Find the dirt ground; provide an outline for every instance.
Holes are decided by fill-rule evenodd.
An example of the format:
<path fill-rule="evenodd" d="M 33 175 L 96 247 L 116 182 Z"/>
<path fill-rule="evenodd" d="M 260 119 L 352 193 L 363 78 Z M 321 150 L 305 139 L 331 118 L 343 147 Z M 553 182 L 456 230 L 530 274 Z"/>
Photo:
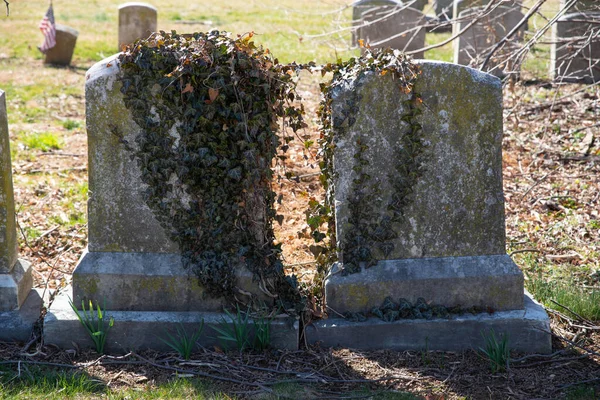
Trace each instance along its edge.
<path fill-rule="evenodd" d="M 505 399 L 559 398 L 579 384 L 595 386 L 600 397 L 600 338 L 597 324 L 569 318 L 559 313 L 552 313 L 555 353 L 552 357 L 540 356 L 522 357 L 514 353 L 510 371 L 492 375 L 485 360 L 475 352 L 460 353 L 375 351 L 359 352 L 342 349 L 307 348 L 300 352 L 278 352 L 225 356 L 211 348 L 195 354 L 192 363 L 178 363 L 172 354 L 146 353 L 119 359 L 107 357 L 98 361 L 95 354 L 62 351 L 32 342 L 27 346 L 0 344 L 0 361 L 19 359 L 84 366 L 85 371 L 102 379 L 111 388 L 159 383 L 172 377 L 174 371 L 164 367 L 176 365 L 181 370 L 234 378 L 239 382 L 223 385 L 223 390 L 241 397 L 256 397 L 277 380 L 287 380 L 304 386 L 303 398 L 338 397 L 367 385 L 371 388 L 412 392 L 428 399 L 482 398 Z M 529 277 L 538 274 L 555 279 L 570 278 L 587 288 L 600 287 L 600 130 L 600 91 L 597 86 L 568 85 L 559 87 L 542 82 L 527 82 L 505 91 L 504 186 L 506 205 L 507 249 Z M 74 267 L 86 244 L 85 224 L 64 224 L 72 212 L 85 212 L 85 200 L 67 206 L 63 200 L 70 197 L 69 188 L 87 181 L 87 156 L 83 94 L 69 94 L 34 106 L 49 108 L 55 118 L 81 120 L 82 127 L 61 132 L 65 145 L 58 151 L 38 152 L 32 157 L 18 157 L 13 164 L 18 221 L 22 234 L 20 255 L 33 264 L 35 287 L 59 290 L 69 284 Z M 316 140 L 319 136 L 315 113 L 320 98 L 316 79 L 303 77 L 299 89 L 307 109 L 309 126 L 291 147 L 287 164 L 276 167 L 280 175 L 291 172 L 295 178 L 274 181 L 275 189 L 285 197 L 277 212 L 286 216 L 283 224 L 276 227 L 277 239 L 283 242 L 284 258 L 288 271 L 308 283 L 314 274 L 313 256 L 308 249 L 312 242 L 304 214 L 310 197 L 321 198 L 322 190 L 318 177 L 318 154 L 316 146 L 306 149 L 301 140 Z M 11 137 L 15 139 L 13 132 L 46 129 L 33 122 L 11 123 Z M 80 69 L 60 69 L 60 75 L 85 83 Z M 41 233 L 33 241 L 25 240 L 27 227 L 36 227 Z M 267 382 L 258 386 L 251 382 Z M 571 346 L 565 339 L 580 346 Z"/>

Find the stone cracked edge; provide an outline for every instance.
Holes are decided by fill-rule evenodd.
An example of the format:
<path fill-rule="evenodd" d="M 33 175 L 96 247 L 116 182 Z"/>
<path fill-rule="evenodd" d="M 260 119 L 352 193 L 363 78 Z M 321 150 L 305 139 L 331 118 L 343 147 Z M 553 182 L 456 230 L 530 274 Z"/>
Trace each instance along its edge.
<path fill-rule="evenodd" d="M 33 326 L 40 317 L 43 304 L 42 297 L 43 291 L 40 289 L 35 289 L 30 291 L 25 301 L 22 305 L 19 310 L 0 312 L 0 341 L 17 341 L 21 342 L 29 340 L 32 332 Z"/>
<path fill-rule="evenodd" d="M 205 347 L 218 346 L 222 347 L 217 338 L 217 332 L 211 328 L 221 325 L 225 314 L 213 312 L 190 312 L 122 311 L 113 311 L 109 310 L 104 313 L 114 319 L 114 325 L 108 333 L 105 350 L 109 353 L 125 353 L 131 350 L 152 349 L 159 351 L 171 351 L 173 350 L 160 339 L 167 337 L 165 332 L 174 333 L 177 326 L 183 326 L 189 335 L 194 332 L 204 319 L 204 329 L 198 342 Z M 53 344 L 61 348 L 93 348 L 93 344 L 87 333 L 82 326 L 68 303 L 68 299 L 71 295 L 71 287 L 56 297 L 44 320 L 44 341 L 48 344 Z M 299 341 L 299 322 L 291 318 L 271 321 L 271 347 L 279 349 L 297 350 Z"/>
<path fill-rule="evenodd" d="M 549 354 L 552 350 L 550 321 L 543 307 L 525 292 L 525 309 L 473 315 L 469 314 L 455 317 L 450 319 L 412 320 L 402 320 L 391 322 L 385 322 L 375 318 L 371 318 L 364 322 L 350 322 L 338 317 L 316 322 L 306 328 L 305 333 L 308 343 L 313 344 L 320 342 L 323 347 L 339 347 L 364 350 L 384 349 L 405 350 L 434 350 L 453 351 L 476 350 L 485 346 L 484 334 L 493 329 L 497 337 L 501 334 L 508 334 L 509 346 L 511 350 L 527 353 Z"/>

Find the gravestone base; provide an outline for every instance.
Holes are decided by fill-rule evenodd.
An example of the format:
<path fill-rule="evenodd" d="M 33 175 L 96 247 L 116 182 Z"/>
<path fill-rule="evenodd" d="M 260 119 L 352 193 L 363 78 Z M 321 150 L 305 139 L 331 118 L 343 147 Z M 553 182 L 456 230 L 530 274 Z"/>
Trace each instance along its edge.
<path fill-rule="evenodd" d="M 423 298 L 432 305 L 440 305 L 448 308 L 459 307 L 466 309 L 471 307 L 490 308 L 497 311 L 523 309 L 523 274 L 508 255 L 489 255 L 483 256 L 449 257 L 388 260 L 380 261 L 374 266 L 357 273 L 344 276 L 339 272 L 339 264 L 335 264 L 331 277 L 326 280 L 325 287 L 327 306 L 338 313 L 351 312 L 360 312 L 367 313 L 375 307 L 380 306 L 389 295 L 396 301 L 400 298 L 404 298 L 414 304 L 418 298 Z"/>
<path fill-rule="evenodd" d="M 174 333 L 177 328 L 182 326 L 191 336 L 204 320 L 204 328 L 198 342 L 202 347 L 222 346 L 213 327 L 221 327 L 224 319 L 230 321 L 226 314 L 217 312 L 179 311 L 117 311 L 107 310 L 104 315 L 114 318 L 114 326 L 109 330 L 104 351 L 111 354 L 126 353 L 133 350 L 153 349 L 159 351 L 173 351 L 161 339 L 167 338 L 166 332 Z M 72 296 L 72 287 L 57 296 L 49 309 L 44 321 L 44 343 L 53 344 L 63 349 L 76 347 L 83 348 L 93 348 L 93 343 L 77 318 L 68 301 Z M 292 318 L 272 320 L 271 325 L 271 347 L 279 349 L 297 350 L 299 342 L 299 322 Z"/>
<path fill-rule="evenodd" d="M 524 309 L 491 313 L 469 314 L 454 316 L 449 319 L 408 319 L 391 322 L 385 322 L 377 318 L 371 318 L 363 322 L 353 322 L 340 318 L 332 318 L 314 323 L 305 329 L 305 335 L 309 344 L 319 343 L 325 347 L 339 347 L 364 350 L 381 349 L 408 350 L 426 350 L 456 351 L 475 350 L 485 346 L 484 335 L 493 330 L 497 338 L 501 335 L 508 335 L 509 348 L 517 352 L 546 354 L 551 353 L 552 349 L 549 319 L 543 307 L 532 299 L 529 294 L 525 292 Z"/>
<path fill-rule="evenodd" d="M 218 312 L 222 310 L 225 304 L 222 298 L 209 297 L 199 284 L 196 277 L 184 268 L 180 254 L 170 253 L 94 252 L 85 250 L 73 274 L 73 299 L 76 304 L 80 304 L 81 300 L 105 303 L 107 308 L 117 311 L 201 311 Z M 237 287 L 266 303 L 271 299 L 259 290 L 251 272 L 241 267 L 236 270 L 237 278 Z M 244 294 L 236 293 L 240 299 L 244 299 Z"/>
<path fill-rule="evenodd" d="M 10 273 L 4 273 L 0 274 L 0 311 L 5 311 L 16 310 L 24 303 L 29 293 L 32 286 L 32 281 L 30 264 L 26 261 L 22 260 L 18 260 L 15 264 Z"/>
<path fill-rule="evenodd" d="M 43 290 L 39 289 L 30 290 L 24 302 L 18 310 L 8 311 L 0 311 L 0 341 L 9 342 L 14 341 L 23 342 L 29 340 L 32 332 L 33 326 L 40 317 L 43 304 L 42 297 Z"/>

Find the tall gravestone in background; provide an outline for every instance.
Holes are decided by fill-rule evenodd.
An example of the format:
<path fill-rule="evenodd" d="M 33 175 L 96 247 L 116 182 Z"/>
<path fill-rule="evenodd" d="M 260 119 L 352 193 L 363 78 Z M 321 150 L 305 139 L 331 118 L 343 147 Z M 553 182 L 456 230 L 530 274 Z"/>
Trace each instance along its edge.
<path fill-rule="evenodd" d="M 582 12 L 563 15 L 552 27 L 551 64 L 551 74 L 555 80 L 567 82 L 578 82 L 591 83 L 600 81 L 600 12 Z"/>
<path fill-rule="evenodd" d="M 572 6 L 568 12 L 583 11 L 600 11 L 600 2 L 597 0 L 577 0 L 577 2 Z M 568 1 L 566 0 L 560 0 L 560 7 L 564 7 Z"/>
<path fill-rule="evenodd" d="M 118 48 L 120 52 L 122 45 L 127 45 L 132 43 L 139 39 L 146 38 L 153 32 L 157 32 L 157 9 L 150 4 L 138 2 L 131 2 L 120 5 L 118 9 L 119 15 L 119 31 Z"/>
<path fill-rule="evenodd" d="M 488 54 L 497 43 L 504 38 L 506 34 L 521 22 L 523 15 L 519 7 L 506 7 L 500 6 L 483 16 L 453 42 L 454 50 L 454 63 L 471 66 L 478 69 L 483 63 Z M 523 39 L 525 32 L 525 24 L 519 30 L 505 45 L 492 56 L 486 67 L 486 71 L 500 77 L 505 75 L 504 71 L 511 72 L 515 69 L 506 57 L 514 50 Z M 456 32 L 460 31 L 471 22 L 473 16 L 482 13 L 484 7 L 477 7 L 462 11 L 459 15 L 459 20 L 456 24 Z"/>
<path fill-rule="evenodd" d="M 372 73 L 348 80 L 332 89 L 332 119 L 334 126 L 333 178 L 336 234 L 340 260 L 325 283 L 326 305 L 337 314 L 361 313 L 365 317 L 384 304 L 385 321 L 373 316 L 364 321 L 354 322 L 335 317 L 315 323 L 315 329 L 307 328 L 308 341 L 353 348 L 380 348 L 462 350 L 484 345 L 481 332 L 492 328 L 498 333 L 509 333 L 511 349 L 532 352 L 550 352 L 550 335 L 538 329 L 550 329 L 544 310 L 524 294 L 522 273 L 505 251 L 504 205 L 502 183 L 502 89 L 500 80 L 488 74 L 454 64 L 422 61 L 418 63 L 421 72 L 413 90 L 422 98 L 421 113 L 413 120 L 423 128 L 416 131 L 409 122 L 408 95 L 399 90 L 391 76 Z M 452 310 L 457 308 L 484 311 L 475 315 L 467 314 L 425 319 L 397 319 L 409 304 L 419 306 L 425 315 L 426 310 Z"/>
<path fill-rule="evenodd" d="M 31 269 L 29 262 L 18 259 L 17 250 L 17 235 L 13 192 L 12 173 L 5 92 L 0 89 L 0 340 L 28 340 L 33 324 L 39 316 L 41 307 L 39 294 L 34 293 L 30 296 L 32 284 Z"/>
<path fill-rule="evenodd" d="M 493 0 L 454 0 L 452 6 L 452 14 L 453 18 L 456 18 L 464 11 L 471 8 L 487 6 Z M 500 2 L 493 2 L 498 3 L 500 7 L 504 7 L 520 11 L 522 6 L 522 0 L 503 0 Z M 492 7 L 496 5 L 495 3 Z"/>
<path fill-rule="evenodd" d="M 142 181 L 140 168 L 131 148 L 137 146 L 136 139 L 142 132 L 125 105 L 119 79 L 121 72 L 117 55 L 95 64 L 86 74 L 86 120 L 89 160 L 88 245 L 73 274 L 72 295 L 76 305 L 91 300 L 106 305 L 107 311 L 116 321 L 107 343 L 108 351 L 122 351 L 129 348 L 142 348 L 169 349 L 158 337 L 156 332 L 183 323 L 190 332 L 198 328 L 200 321 L 204 320 L 206 328 L 202 339 L 204 345 L 218 344 L 209 328 L 222 322 L 222 309 L 227 303 L 224 298 L 210 297 L 198 283 L 198 279 L 184 267 L 180 250 L 146 203 L 143 196 L 146 186 Z M 45 341 L 63 347 L 70 347 L 72 341 L 85 344 L 89 342 L 69 306 L 67 296 L 63 295 L 55 300 L 45 320 Z M 273 346 L 283 348 L 296 348 L 298 332 L 290 321 L 273 321 Z M 236 286 L 242 292 L 262 295 L 251 273 L 241 264 L 236 272 Z M 177 135 L 177 124 L 166 134 Z M 69 339 L 64 336 L 65 331 L 73 332 Z M 236 293 L 241 299 L 244 294 Z"/>
<path fill-rule="evenodd" d="M 388 47 L 405 51 L 410 51 L 424 48 L 426 31 L 422 26 L 425 22 L 424 14 L 417 10 L 410 8 L 405 8 L 401 10 L 396 7 L 379 7 L 375 9 L 367 11 L 362 14 L 361 25 L 357 32 L 358 38 L 363 39 L 365 43 L 374 48 L 384 48 Z M 424 54 L 422 51 L 414 54 L 414 58 L 423 58 Z"/>
<path fill-rule="evenodd" d="M 353 24 L 355 28 L 352 32 L 352 45 L 357 47 L 359 38 L 357 34 L 363 22 L 362 19 L 364 14 L 368 12 L 380 12 L 384 10 L 393 11 L 394 8 L 399 9 L 408 7 L 422 11 L 426 3 L 426 0 L 418 0 L 410 2 L 399 0 L 361 0 L 353 4 Z"/>
<path fill-rule="evenodd" d="M 72 59 L 78 36 L 78 31 L 72 28 L 60 24 L 56 24 L 56 45 L 45 53 L 45 63 L 65 66 L 70 65 Z"/>

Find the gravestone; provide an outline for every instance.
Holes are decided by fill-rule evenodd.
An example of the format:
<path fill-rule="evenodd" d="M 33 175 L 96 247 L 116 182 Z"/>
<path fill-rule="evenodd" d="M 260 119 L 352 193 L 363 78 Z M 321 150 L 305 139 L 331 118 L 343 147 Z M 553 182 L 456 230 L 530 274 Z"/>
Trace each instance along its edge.
<path fill-rule="evenodd" d="M 587 12 L 583 13 L 573 13 L 565 15 L 558 20 L 552 27 L 551 64 L 551 75 L 556 81 L 592 83 L 600 81 L 600 38 L 598 34 L 600 27 L 600 12 Z"/>
<path fill-rule="evenodd" d="M 56 24 L 56 45 L 45 53 L 45 63 L 50 64 L 67 66 L 70 65 L 78 36 L 78 31 L 72 28 L 60 24 Z"/>
<path fill-rule="evenodd" d="M 336 234 L 339 259 L 325 283 L 326 304 L 332 311 L 328 320 L 317 322 L 306 331 L 310 342 L 321 342 L 325 345 L 355 348 L 374 348 L 464 350 L 483 345 L 482 332 L 490 329 L 510 335 L 512 349 L 529 352 L 550 352 L 550 335 L 538 329 L 550 330 L 548 319 L 541 307 L 524 294 L 522 273 L 505 251 L 504 205 L 502 183 L 502 88 L 500 80 L 488 74 L 450 63 L 418 61 L 420 73 L 414 88 L 422 100 L 421 112 L 410 125 L 407 121 L 409 95 L 399 90 L 390 74 L 368 73 L 332 88 L 332 119 L 334 126 L 333 178 Z M 399 319 L 403 305 L 422 307 L 423 314 L 414 312 L 413 319 Z M 371 315 L 383 306 L 397 313 L 384 320 Z M 461 310 L 470 310 L 478 314 L 454 314 Z M 348 319 L 336 318 L 340 314 L 348 315 Z M 431 313 L 425 319 L 425 309 Z"/>
<path fill-rule="evenodd" d="M 357 32 L 358 38 L 363 39 L 366 44 L 373 48 L 384 48 L 388 47 L 405 51 L 409 51 L 421 49 L 425 47 L 425 40 L 426 30 L 422 26 L 425 21 L 424 15 L 420 11 L 410 8 L 406 8 L 396 12 L 397 8 L 382 7 L 362 13 L 362 26 Z M 423 58 L 424 52 L 422 51 L 414 54 L 414 58 Z"/>
<path fill-rule="evenodd" d="M 132 43 L 139 39 L 147 38 L 150 34 L 157 31 L 157 9 L 150 4 L 138 2 L 131 2 L 120 5 L 118 9 L 119 13 L 119 35 L 118 48 L 120 52 L 122 45 L 127 45 Z"/>
<path fill-rule="evenodd" d="M 483 63 L 488 54 L 497 43 L 504 38 L 506 34 L 519 24 L 523 17 L 520 7 L 504 7 L 500 6 L 481 18 L 453 42 L 454 52 L 454 63 L 471 66 L 478 69 Z M 513 68 L 510 60 L 506 60 L 507 56 L 516 48 L 523 39 L 525 32 L 525 24 L 519 30 L 502 48 L 495 52 L 486 67 L 486 71 L 500 77 L 506 76 L 505 72 L 513 72 Z M 461 11 L 459 16 L 460 21 L 456 25 L 456 31 L 460 31 L 471 22 L 470 16 L 476 15 L 483 11 L 483 6 Z"/>
<path fill-rule="evenodd" d="M 353 4 L 353 24 L 355 28 L 352 32 L 352 45 L 357 47 L 358 43 L 357 40 L 359 39 L 357 34 L 363 22 L 362 19 L 364 13 L 371 11 L 382 11 L 387 10 L 387 12 L 393 12 L 394 9 L 399 9 L 408 7 L 422 11 L 427 1 L 425 0 L 417 0 L 408 2 L 400 0 L 361 0 Z"/>
<path fill-rule="evenodd" d="M 223 317 L 222 310 L 227 303 L 225 299 L 208 295 L 195 276 L 185 267 L 179 247 L 173 242 L 144 199 L 143 194 L 147 187 L 142 181 L 140 167 L 132 152 L 132 146 L 137 146 L 136 137 L 142 133 L 124 102 L 119 78 L 121 73 L 118 54 L 96 64 L 86 73 L 86 120 L 89 160 L 88 247 L 74 271 L 71 292 L 56 299 L 44 323 L 45 341 L 63 347 L 70 347 L 74 337 L 65 338 L 64 332 L 72 331 L 83 344 L 89 343 L 68 303 L 68 296 L 72 296 L 76 305 L 89 300 L 106 304 L 107 311 L 116 321 L 110 335 L 109 351 L 122 351 L 128 348 L 142 348 L 169 349 L 156 335 L 147 333 L 182 324 L 191 331 L 203 320 L 209 335 L 203 335 L 201 341 L 206 346 L 218 344 L 216 339 L 210 336 L 210 327 L 218 325 Z M 273 347 L 296 348 L 298 344 L 298 330 L 293 321 L 272 321 Z M 238 297 L 250 294 L 265 300 L 258 284 L 245 266 L 240 265 L 236 272 Z M 169 133 L 177 136 L 177 123 Z M 253 217 L 260 218 L 258 213 Z"/>
<path fill-rule="evenodd" d="M 566 12 L 571 13 L 578 11 L 600 11 L 600 2 L 597 0 L 579 0 Z M 560 6 L 561 8 L 565 6 L 568 0 L 560 0 Z"/>
<path fill-rule="evenodd" d="M 444 21 L 452 19 L 453 5 L 453 0 L 434 0 L 434 7 L 436 16 L 441 20 Z"/>
<path fill-rule="evenodd" d="M 25 340 L 29 338 L 33 324 L 40 315 L 41 304 L 38 292 L 31 294 L 30 290 L 32 286 L 31 267 L 27 261 L 18 259 L 17 250 L 17 237 L 12 177 L 12 172 L 5 91 L 0 90 L 0 340 Z"/>
<path fill-rule="evenodd" d="M 452 6 L 452 14 L 453 18 L 457 18 L 463 11 L 473 8 L 487 6 L 492 0 L 454 0 Z M 522 6 L 522 0 L 502 0 L 499 7 L 504 7 L 520 11 Z"/>

